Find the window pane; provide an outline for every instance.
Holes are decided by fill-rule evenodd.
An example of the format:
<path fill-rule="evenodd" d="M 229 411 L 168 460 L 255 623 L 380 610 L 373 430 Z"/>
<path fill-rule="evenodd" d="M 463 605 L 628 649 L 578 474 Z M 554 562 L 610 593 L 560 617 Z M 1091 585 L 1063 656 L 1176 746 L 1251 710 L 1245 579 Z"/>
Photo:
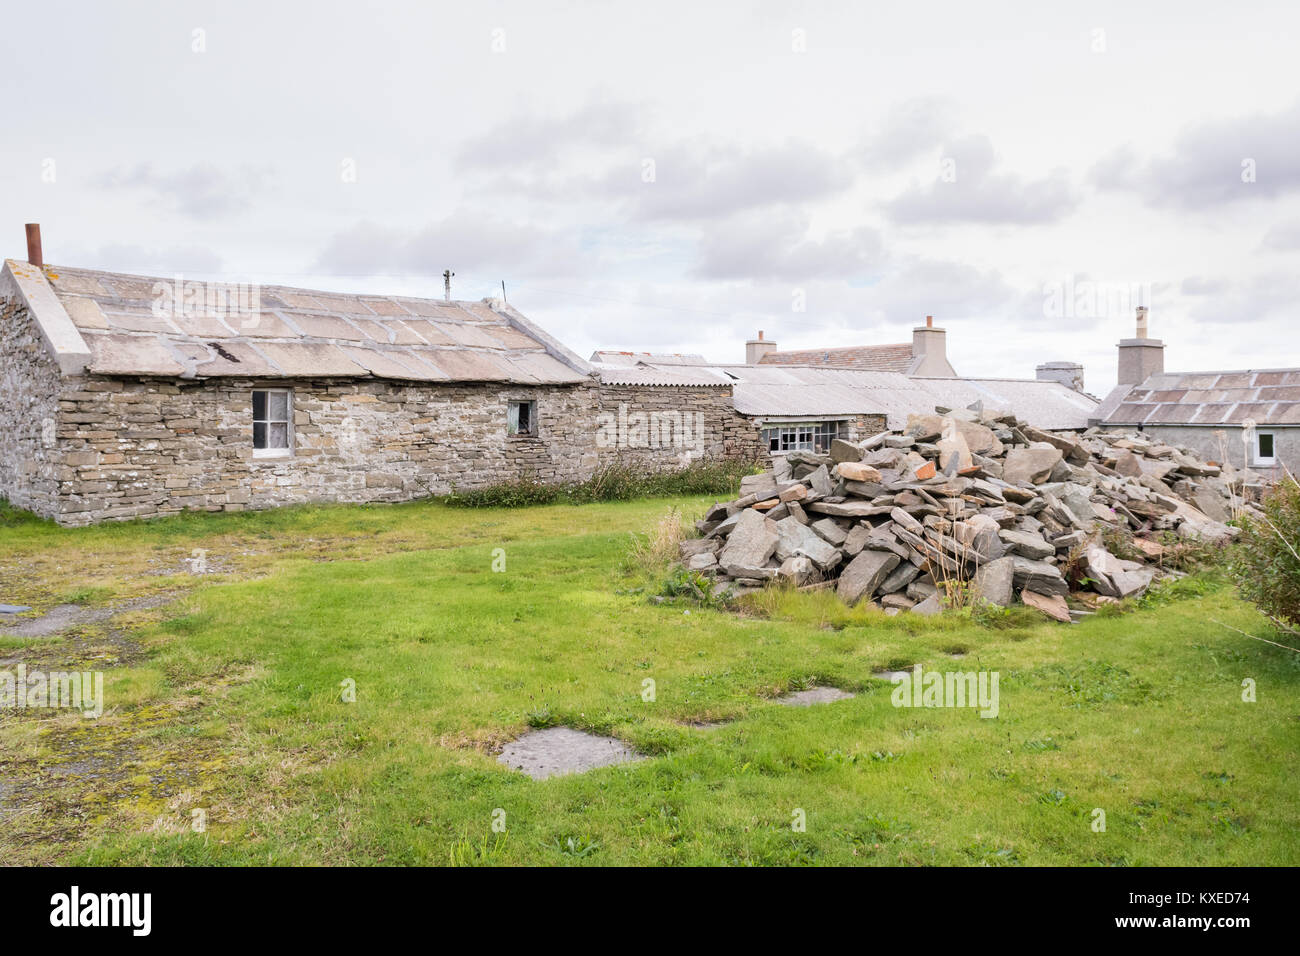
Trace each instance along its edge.
<path fill-rule="evenodd" d="M 270 395 L 270 420 L 275 421 L 287 421 L 288 417 L 288 392 L 272 392 Z"/>
<path fill-rule="evenodd" d="M 258 420 L 264 421 L 266 419 L 267 403 L 267 393 L 264 391 L 253 391 L 253 417 L 255 421 Z"/>
<path fill-rule="evenodd" d="M 1259 457 L 1264 458 L 1271 458 L 1274 456 L 1273 445 L 1274 436 L 1272 434 L 1258 433 Z"/>
<path fill-rule="evenodd" d="M 519 403 L 512 402 L 508 404 L 508 435 L 515 435 L 519 433 L 520 423 L 520 407 Z"/>
<path fill-rule="evenodd" d="M 519 429 L 522 434 L 531 434 L 534 432 L 533 413 L 533 403 L 521 403 L 520 410 L 520 414 Z"/>
<path fill-rule="evenodd" d="M 288 449 L 288 425 L 285 423 L 273 423 L 269 425 L 269 447 L 275 449 Z"/>
<path fill-rule="evenodd" d="M 265 449 L 267 446 L 267 425 L 262 422 L 255 422 L 253 427 L 254 441 L 254 449 Z"/>

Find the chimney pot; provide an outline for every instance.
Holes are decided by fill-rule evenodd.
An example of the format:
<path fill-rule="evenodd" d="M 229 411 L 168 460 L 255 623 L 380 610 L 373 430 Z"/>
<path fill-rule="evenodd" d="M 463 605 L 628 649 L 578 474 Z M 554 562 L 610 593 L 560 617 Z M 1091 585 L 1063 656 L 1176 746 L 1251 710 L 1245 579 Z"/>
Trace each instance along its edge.
<path fill-rule="evenodd" d="M 1117 380 L 1119 384 L 1139 384 L 1147 380 L 1151 375 L 1164 372 L 1164 343 L 1159 340 L 1150 338 L 1148 334 L 1148 308 L 1140 305 L 1136 311 L 1136 336 L 1132 339 L 1122 340 L 1119 344 L 1119 356 Z"/>
<path fill-rule="evenodd" d="M 926 327 L 933 327 L 933 319 L 932 315 L 926 315 Z"/>
<path fill-rule="evenodd" d="M 27 260 L 30 264 L 39 268 L 43 267 L 43 260 L 40 227 L 39 223 L 29 223 L 25 225 L 27 248 Z"/>
<path fill-rule="evenodd" d="M 757 338 L 746 342 L 745 365 L 759 365 L 764 356 L 777 349 L 777 343 L 765 339 L 763 330 L 759 330 Z"/>

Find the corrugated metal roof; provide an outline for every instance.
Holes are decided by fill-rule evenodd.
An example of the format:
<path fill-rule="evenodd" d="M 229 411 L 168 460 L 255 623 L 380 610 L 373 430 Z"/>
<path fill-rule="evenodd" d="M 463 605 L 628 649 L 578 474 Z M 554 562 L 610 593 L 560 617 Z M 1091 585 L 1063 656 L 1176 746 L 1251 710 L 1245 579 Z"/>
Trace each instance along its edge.
<path fill-rule="evenodd" d="M 985 409 L 1005 409 L 1013 412 L 1019 418 L 1039 428 L 1048 429 L 1073 429 L 1086 427 L 1090 418 L 1096 416 L 1097 399 L 1056 382 L 1034 380 L 987 378 L 912 378 L 913 382 L 921 383 L 936 400 L 935 404 L 953 408 L 963 408 L 982 400 Z"/>
<path fill-rule="evenodd" d="M 643 365 L 632 368 L 598 367 L 598 373 L 603 384 L 671 387 L 711 385 L 732 385 L 736 411 L 751 417 L 884 414 L 891 428 L 903 427 L 909 414 L 933 412 L 935 407 L 965 407 L 982 400 L 986 409 L 1008 410 L 1037 427 L 1052 429 L 1084 428 L 1098 406 L 1096 400 L 1056 382 L 1032 380 L 929 378 L 910 377 L 896 372 L 830 367 L 808 367 L 777 365 L 729 365 L 676 368 Z"/>
<path fill-rule="evenodd" d="M 1266 369 L 1154 374 L 1141 384 L 1119 386 L 1109 395 L 1097 412 L 1097 417 L 1107 425 L 1181 424 L 1213 426 L 1239 425 L 1250 418 L 1260 425 L 1300 425 L 1300 369 Z"/>
<path fill-rule="evenodd" d="M 244 287 L 207 283 L 177 285 L 176 280 L 49 266 L 43 272 L 91 351 L 88 373 L 193 377 L 371 377 L 418 381 L 463 381 L 544 384 L 578 383 L 589 379 L 589 367 L 509 307 L 482 302 L 442 301 L 407 297 L 333 293 L 276 286 Z"/>

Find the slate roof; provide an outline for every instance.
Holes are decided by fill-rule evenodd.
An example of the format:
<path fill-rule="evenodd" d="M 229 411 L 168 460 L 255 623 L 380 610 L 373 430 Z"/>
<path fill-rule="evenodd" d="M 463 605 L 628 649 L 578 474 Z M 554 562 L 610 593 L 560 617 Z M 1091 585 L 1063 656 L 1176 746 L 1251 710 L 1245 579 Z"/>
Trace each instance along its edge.
<path fill-rule="evenodd" d="M 844 367 L 881 371 L 892 371 L 907 374 L 913 365 L 913 351 L 910 343 L 867 346 L 780 351 L 767 352 L 760 360 L 760 364 Z"/>
<path fill-rule="evenodd" d="M 1103 402 L 1096 416 L 1102 423 L 1110 425 L 1199 425 L 1212 426 L 1239 425 L 1250 418 L 1260 425 L 1300 425 L 1300 369 L 1280 369 L 1194 372 L 1190 373 L 1156 373 L 1138 385 L 1119 385 Z"/>
<path fill-rule="evenodd" d="M 598 374 L 603 384 L 670 387 L 732 386 L 735 411 L 750 417 L 782 418 L 884 414 L 891 429 L 904 426 L 909 413 L 932 413 L 936 407 L 965 407 L 981 400 L 986 409 L 1006 409 L 1038 427 L 1049 429 L 1083 429 L 1096 414 L 1097 400 L 1055 382 L 1032 380 L 931 378 L 911 377 L 895 372 L 845 368 L 772 365 L 722 365 L 679 367 L 644 364 L 634 367 L 597 366 Z"/>
<path fill-rule="evenodd" d="M 433 382 L 495 382 L 529 384 L 564 384 L 589 380 L 590 367 L 504 303 L 436 300 L 397 296 L 334 293 L 276 286 L 260 286 L 257 311 L 199 307 L 167 308 L 159 287 L 176 288 L 173 280 L 46 265 L 43 273 L 92 354 L 86 372 L 98 374 L 184 377 L 364 377 Z"/>

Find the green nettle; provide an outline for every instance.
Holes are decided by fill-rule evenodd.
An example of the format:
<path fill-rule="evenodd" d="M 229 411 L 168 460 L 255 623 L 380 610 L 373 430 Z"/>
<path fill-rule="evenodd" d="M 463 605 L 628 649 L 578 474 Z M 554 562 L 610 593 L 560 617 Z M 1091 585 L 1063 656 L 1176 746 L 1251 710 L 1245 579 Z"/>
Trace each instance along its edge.
<path fill-rule="evenodd" d="M 1300 487 L 1293 477 L 1289 476 L 1268 493 L 1263 502 L 1264 517 L 1243 520 L 1243 531 L 1230 566 L 1243 596 L 1254 603 L 1278 625 L 1290 630 L 1300 627 Z"/>

